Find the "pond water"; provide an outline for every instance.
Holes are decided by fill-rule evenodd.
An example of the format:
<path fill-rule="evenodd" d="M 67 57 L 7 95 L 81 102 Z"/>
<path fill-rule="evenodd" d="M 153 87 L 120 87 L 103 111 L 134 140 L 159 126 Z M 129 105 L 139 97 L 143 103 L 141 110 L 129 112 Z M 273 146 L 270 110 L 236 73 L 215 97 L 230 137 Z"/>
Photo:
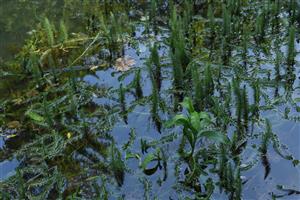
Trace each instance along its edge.
<path fill-rule="evenodd" d="M 222 4 L 216 1 L 216 34 L 214 42 L 208 41 L 210 28 L 207 15 L 209 2 L 188 1 L 177 5 L 179 15 L 185 15 L 184 10 L 193 5 L 197 8 L 189 24 L 188 38 L 196 32 L 195 41 L 201 40 L 198 45 L 186 40 L 186 48 L 191 48 L 189 67 L 197 68 L 205 88 L 210 82 L 205 66 L 210 65 L 214 92 L 205 91 L 201 98 L 205 104 L 201 111 L 209 113 L 214 119 L 213 127 L 228 135 L 230 142 L 225 144 L 216 144 L 208 139 L 199 139 L 194 157 L 181 153 L 182 148 L 190 151 L 181 126 L 167 127 L 166 123 L 179 113 L 189 114 L 178 104 L 185 97 L 196 99 L 194 80 L 187 70 L 178 93 L 175 82 L 176 66 L 176 53 L 172 54 L 172 29 L 169 21 L 170 1 L 114 2 L 110 6 L 105 3 L 73 0 L 59 1 L 0 1 L 1 24 L 0 37 L 1 90 L 0 125 L 0 190 L 3 194 L 3 199 L 31 198 L 42 199 L 232 199 L 277 199 L 295 200 L 300 198 L 300 125 L 299 121 L 300 101 L 300 56 L 295 53 L 295 62 L 291 70 L 284 60 L 288 53 L 288 29 L 290 17 L 287 13 L 288 4 L 282 3 L 281 7 L 279 32 L 271 31 L 271 21 L 264 27 L 267 32 L 263 41 L 250 40 L 243 58 L 243 45 L 233 40 L 229 46 L 220 35 L 226 16 L 222 19 Z M 26 43 L 25 39 L 33 40 L 28 32 L 33 29 L 38 32 L 45 16 L 56 26 L 61 19 L 67 21 L 68 28 L 80 37 L 93 36 L 86 43 L 75 44 L 74 55 L 72 45 L 60 47 L 70 54 L 52 54 L 59 57 L 54 63 L 65 64 L 62 69 L 77 65 L 87 68 L 54 74 L 51 68 L 41 78 L 8 67 L 19 69 L 28 52 L 21 47 Z M 273 1 L 265 0 L 265 7 L 254 1 L 242 6 L 241 14 L 232 13 L 232 24 L 245 20 L 250 28 L 260 19 L 252 19 L 257 9 L 270 14 L 271 10 L 265 11 Z M 158 53 L 161 66 L 161 87 L 154 89 L 158 81 L 154 80 L 156 67 L 153 58 L 153 44 L 158 45 Z M 116 70 L 116 59 L 129 56 L 136 63 L 126 72 Z M 123 41 L 114 48 L 104 42 L 106 37 L 113 35 L 116 28 L 113 23 L 122 31 L 116 35 Z M 46 54 L 48 47 L 43 43 L 36 40 L 34 44 L 40 58 Z M 299 34 L 297 30 L 294 41 L 296 53 L 300 51 Z M 139 72 L 142 95 L 138 97 L 136 79 Z M 229 61 L 225 62 L 223 48 L 230 48 Z M 238 33 L 233 32 L 237 38 L 243 36 L 238 27 L 231 25 Z M 161 12 L 156 18 L 151 15 L 153 9 Z M 106 21 L 107 34 L 103 32 L 102 20 Z M 271 136 L 267 137 L 268 119 L 271 129 Z M 155 102 L 154 92 L 158 92 L 158 102 Z M 101 36 L 97 37 L 94 29 L 99 30 Z M 214 188 L 209 195 L 211 180 Z M 93 41 L 99 42 L 92 50 Z M 53 193 L 49 194 L 44 193 L 45 188 Z M 42 40 L 48 33 L 37 37 Z M 131 24 L 130 34 L 125 33 Z M 119 19 L 109 18 L 119 14 Z M 296 31 L 300 25 L 295 22 Z M 79 63 L 72 63 L 79 57 Z M 244 67 L 245 56 L 248 63 Z M 239 109 L 243 119 L 239 119 Z M 47 62 L 43 67 L 50 68 Z M 126 20 L 118 24 L 117 20 Z M 4 72 L 14 74 L 6 76 Z M 89 70 L 96 65 L 96 70 Z M 237 89 L 233 83 L 238 82 Z M 158 111 L 153 112 L 155 105 Z M 108 51 L 109 56 L 103 56 Z"/>

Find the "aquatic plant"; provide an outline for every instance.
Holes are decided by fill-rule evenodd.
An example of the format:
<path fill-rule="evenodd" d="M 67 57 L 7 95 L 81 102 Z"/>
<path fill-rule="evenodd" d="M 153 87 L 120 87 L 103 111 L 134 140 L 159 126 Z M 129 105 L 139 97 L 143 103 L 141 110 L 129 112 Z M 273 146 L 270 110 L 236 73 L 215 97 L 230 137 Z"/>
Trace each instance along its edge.
<path fill-rule="evenodd" d="M 124 121 L 127 125 L 128 122 L 127 121 L 127 114 L 126 103 L 125 94 L 125 90 L 122 84 L 120 84 L 118 92 L 119 98 L 119 104 L 122 118 L 123 116 Z"/>
<path fill-rule="evenodd" d="M 63 42 L 62 43 L 68 40 L 69 34 L 66 26 L 64 21 L 62 19 L 60 22 L 59 40 L 59 42 Z"/>
<path fill-rule="evenodd" d="M 142 71 L 138 70 L 135 72 L 134 85 L 136 98 L 139 99 L 143 97 L 143 93 L 141 83 L 141 72 Z"/>
<path fill-rule="evenodd" d="M 222 5 L 222 9 L 223 25 L 223 36 L 228 38 L 230 36 L 231 28 L 231 18 L 230 11 L 228 10 L 226 5 L 224 4 Z"/>
<path fill-rule="evenodd" d="M 288 43 L 287 64 L 289 67 L 289 68 L 294 65 L 295 51 L 295 30 L 294 26 L 292 26 L 289 28 Z"/>
<path fill-rule="evenodd" d="M 182 101 L 182 106 L 188 111 L 188 115 L 186 116 L 185 116 L 181 114 L 175 116 L 168 124 L 168 126 L 177 125 L 182 125 L 183 127 L 183 137 L 186 137 L 191 147 L 190 156 L 193 156 L 196 146 L 196 144 L 201 137 L 205 138 L 210 139 L 215 142 L 219 142 L 224 143 L 227 141 L 227 137 L 222 133 L 216 130 L 214 130 L 213 123 L 213 122 L 209 114 L 205 112 L 200 112 L 195 111 L 193 104 L 190 98 L 185 98 L 183 102 Z"/>
<path fill-rule="evenodd" d="M 176 8 L 173 8 L 169 24 L 171 30 L 170 41 L 170 46 L 171 56 L 173 63 L 177 62 L 182 69 L 183 73 L 184 72 L 187 66 L 190 61 L 188 54 L 186 50 L 185 42 L 185 38 L 184 34 L 188 32 L 185 28 L 184 30 L 184 25 L 181 16 L 178 16 L 177 13 Z"/>
<path fill-rule="evenodd" d="M 248 29 L 249 31 L 249 27 L 248 27 L 245 25 L 243 25 L 242 34 L 242 54 L 243 62 L 244 66 L 247 66 L 248 58 L 248 53 L 249 45 L 250 35 Z"/>
<path fill-rule="evenodd" d="M 253 93 L 254 105 L 253 103 L 252 110 L 253 116 L 256 116 L 258 118 L 259 113 L 260 101 L 261 95 L 260 86 L 259 82 L 256 81 L 252 83 Z"/>
<path fill-rule="evenodd" d="M 203 84 L 201 80 L 198 68 L 196 66 L 192 68 L 192 78 L 195 95 L 194 93 L 194 104 L 195 110 L 199 112 L 199 111 L 203 111 L 204 107 L 204 93 L 205 95 L 203 88 Z"/>
<path fill-rule="evenodd" d="M 256 23 L 256 34 L 257 38 L 255 38 L 259 41 L 262 41 L 265 36 L 266 26 L 266 21 L 265 10 L 262 10 L 260 14 L 257 16 Z"/>
<path fill-rule="evenodd" d="M 295 22 L 296 18 L 296 10 L 297 4 L 296 0 L 290 0 L 289 3 L 288 7 L 289 7 L 290 23 L 293 24 Z"/>
<path fill-rule="evenodd" d="M 44 24 L 43 24 L 45 31 L 47 35 L 47 39 L 48 43 L 49 46 L 53 46 L 54 44 L 54 35 L 52 26 L 49 21 L 48 18 L 45 18 L 44 20 Z"/>
<path fill-rule="evenodd" d="M 207 17 L 209 20 L 210 33 L 211 43 L 211 49 L 213 48 L 214 40 L 216 36 L 216 32 L 215 28 L 216 30 L 215 18 L 214 13 L 212 7 L 212 6 L 213 5 L 209 4 L 207 12 Z"/>
<path fill-rule="evenodd" d="M 161 125 L 160 120 L 158 112 L 160 100 L 159 91 L 159 87 L 158 87 L 156 78 L 155 77 L 157 72 L 156 70 L 158 69 L 153 69 L 151 63 L 151 59 L 146 63 L 148 70 L 148 71 L 152 85 L 151 103 L 151 114 L 152 118 L 155 123 L 158 130 L 160 133 Z M 160 71 L 159 72 L 160 74 Z"/>
<path fill-rule="evenodd" d="M 158 51 L 157 46 L 157 44 L 155 43 L 151 50 L 150 62 L 152 63 L 154 67 L 154 71 L 155 71 L 153 75 L 155 77 L 153 77 L 156 82 L 156 84 L 159 91 L 161 87 L 162 76 L 161 73 L 161 65 Z"/>
<path fill-rule="evenodd" d="M 47 12 L 37 18 L 40 23 L 31 31 L 25 44 L 16 59 L 6 63 L 0 58 L 0 94 L 0 130 L 4 145 L 0 150 L 0 162 L 16 158 L 20 162 L 15 174 L 0 182 L 0 199 L 108 199 L 141 198 L 152 199 L 182 198 L 187 199 L 212 199 L 220 194 L 233 200 L 247 198 L 249 193 L 242 191 L 249 183 L 246 171 L 257 172 L 257 157 L 261 158 L 267 179 L 271 167 L 268 155 L 272 146 L 275 153 L 295 166 L 300 163 L 288 151 L 271 128 L 273 121 L 264 120 L 266 113 L 277 114 L 275 118 L 297 121 L 298 99 L 292 92 L 297 71 L 295 67 L 296 48 L 295 44 L 298 11 L 294 0 L 284 2 L 279 0 L 249 1 L 234 0 L 222 1 L 163 1 L 159 0 L 143 1 L 111 1 L 67 0 L 56 4 L 63 8 L 63 13 Z M 134 184 L 142 184 L 141 190 L 134 194 L 114 187 L 128 186 L 127 176 L 133 176 Z M 5 25 L 5 30 L 14 29 L 16 20 L 12 14 L 8 19 L 13 21 L 3 23 L 5 17 L 0 19 L 0 23 Z M 136 60 L 145 60 L 146 67 L 129 68 L 134 61 L 127 56 L 132 54 Z M 282 194 L 298 195 L 297 191 L 281 188 Z M 114 134 L 120 131 L 129 133 L 128 140 Z M 281 47 L 286 44 L 288 52 L 281 52 Z M 167 118 L 171 119 L 163 129 L 162 124 Z M 289 30 L 288 36 L 283 34 L 282 30 Z M 118 73 L 109 67 L 114 64 Z M 162 134 L 153 137 L 155 130 Z M 282 55 L 286 55 L 284 68 Z M 165 191 L 156 193 L 162 186 Z M 108 67 L 98 73 L 102 66 Z M 257 132 L 262 127 L 267 130 Z M 169 189 L 177 192 L 172 195 Z M 281 197 L 273 193 L 274 198 Z M 248 152 L 254 153 L 249 158 Z M 190 97 L 183 100 L 184 95 Z"/>
<path fill-rule="evenodd" d="M 269 120 L 266 120 L 266 130 L 262 137 L 262 141 L 260 149 L 262 162 L 265 168 L 265 172 L 264 179 L 266 179 L 270 172 L 271 168 L 270 169 L 270 164 L 269 162 L 266 153 L 267 155 L 268 144 L 269 144 L 272 137 L 272 132 L 270 122 Z"/>
<path fill-rule="evenodd" d="M 212 72 L 210 64 L 208 64 L 205 66 L 204 77 L 204 87 L 205 87 L 204 91 L 207 96 L 208 94 L 207 98 L 209 95 L 213 95 L 214 91 L 214 82 L 212 76 Z"/>

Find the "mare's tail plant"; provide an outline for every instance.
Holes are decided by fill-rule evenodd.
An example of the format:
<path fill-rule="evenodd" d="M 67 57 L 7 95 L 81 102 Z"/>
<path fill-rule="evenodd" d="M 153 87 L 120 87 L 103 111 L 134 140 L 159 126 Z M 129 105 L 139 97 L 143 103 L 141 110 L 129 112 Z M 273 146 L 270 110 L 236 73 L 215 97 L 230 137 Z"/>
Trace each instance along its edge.
<path fill-rule="evenodd" d="M 152 83 L 152 88 L 151 103 L 152 101 L 151 108 L 151 112 L 152 118 L 156 125 L 160 133 L 160 121 L 158 112 L 159 108 L 159 101 L 160 103 L 159 96 L 159 89 L 157 84 L 157 80 L 155 78 L 157 71 L 156 73 L 156 69 L 153 70 L 151 67 L 151 62 L 148 62 L 147 65 L 150 78 L 150 79 Z"/>
<path fill-rule="evenodd" d="M 290 71 L 292 66 L 293 66 L 295 62 L 294 58 L 295 60 L 295 28 L 293 24 L 289 29 L 288 44 L 288 48 L 287 61 L 288 69 L 288 73 L 292 73 Z"/>
<path fill-rule="evenodd" d="M 264 179 L 266 179 L 269 174 L 269 173 L 271 169 L 270 164 L 268 160 L 267 155 L 268 146 L 271 140 L 273 135 L 271 125 L 269 120 L 267 118 L 266 123 L 266 130 L 264 134 L 262 136 L 262 142 L 260 147 L 261 157 L 262 163 L 265 168 L 265 172 Z"/>
<path fill-rule="evenodd" d="M 201 80 L 198 68 L 195 66 L 196 67 L 192 67 L 192 80 L 195 93 L 194 94 L 194 106 L 196 110 L 198 112 L 203 110 L 204 108 L 203 99 L 204 101 L 204 94 L 205 94 L 203 90 L 203 84 Z"/>
<path fill-rule="evenodd" d="M 259 116 L 259 112 L 260 102 L 261 94 L 260 83 L 258 81 L 254 81 L 252 84 L 253 91 L 253 95 L 254 103 L 252 106 L 252 115 L 256 117 L 258 120 Z"/>
<path fill-rule="evenodd" d="M 127 116 L 125 95 L 125 90 L 122 84 L 120 84 L 119 90 L 118 94 L 119 92 L 119 98 L 120 104 L 121 114 L 123 117 L 124 121 L 127 125 L 127 122 L 128 124 L 127 119 L 128 121 Z"/>
<path fill-rule="evenodd" d="M 159 55 L 157 47 L 157 44 L 155 43 L 151 50 L 151 54 L 150 59 L 151 62 L 154 67 L 154 72 L 153 77 L 156 83 L 158 90 L 160 90 L 161 86 L 162 77 L 161 72 L 161 67 Z"/>
<path fill-rule="evenodd" d="M 248 130 L 248 126 L 249 110 L 248 94 L 247 92 L 245 84 L 244 87 L 242 91 L 242 99 L 243 115 L 243 124 L 246 131 Z"/>
<path fill-rule="evenodd" d="M 204 91 L 205 97 L 206 95 L 205 102 L 206 106 L 211 106 L 210 98 L 214 93 L 215 84 L 214 83 L 212 74 L 212 70 L 210 64 L 208 64 L 205 66 L 204 75 Z"/>
<path fill-rule="evenodd" d="M 227 38 L 230 37 L 231 29 L 231 15 L 230 11 L 224 3 L 222 6 L 223 22 L 223 36 Z"/>
<path fill-rule="evenodd" d="M 265 36 L 266 26 L 266 19 L 265 12 L 264 8 L 258 16 L 257 15 L 256 21 L 256 25 L 255 29 L 256 37 L 257 41 L 259 42 L 263 40 Z"/>
<path fill-rule="evenodd" d="M 44 18 L 43 26 L 47 37 L 47 40 L 48 44 L 50 47 L 54 45 L 55 44 L 54 35 L 53 28 L 48 19 L 49 18 Z"/>
<path fill-rule="evenodd" d="M 135 94 L 137 99 L 139 99 L 143 97 L 143 93 L 141 83 L 141 72 L 139 68 L 135 73 L 134 82 Z"/>
<path fill-rule="evenodd" d="M 59 41 L 62 43 L 68 40 L 68 31 L 65 24 L 63 20 L 61 20 L 60 23 L 59 39 Z"/>

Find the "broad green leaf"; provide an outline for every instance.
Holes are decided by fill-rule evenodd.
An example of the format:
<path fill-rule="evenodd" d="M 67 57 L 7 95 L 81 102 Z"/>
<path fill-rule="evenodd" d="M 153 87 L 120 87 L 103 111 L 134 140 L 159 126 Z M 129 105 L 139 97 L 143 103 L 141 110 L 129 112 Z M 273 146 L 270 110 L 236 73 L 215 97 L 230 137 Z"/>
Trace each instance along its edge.
<path fill-rule="evenodd" d="M 183 116 L 185 115 L 180 114 L 178 115 L 177 115 L 171 120 L 165 123 L 165 126 L 168 128 L 173 127 L 171 126 L 178 125 L 189 126 L 189 122 L 187 118 L 188 117 Z"/>
<path fill-rule="evenodd" d="M 197 112 L 192 112 L 190 116 L 191 123 L 193 128 L 197 131 L 200 131 L 201 126 L 200 121 L 199 113 Z"/>
<path fill-rule="evenodd" d="M 208 130 L 204 131 L 201 131 L 200 133 L 200 137 L 204 137 L 213 141 L 220 143 L 227 143 L 229 140 L 226 135 L 218 131 Z"/>
<path fill-rule="evenodd" d="M 202 121 L 201 119 L 200 126 L 203 128 L 201 129 L 208 128 L 212 123 L 212 121 L 207 119 L 203 119 Z"/>
<path fill-rule="evenodd" d="M 187 109 L 189 113 L 191 113 L 195 111 L 193 105 L 193 104 L 190 98 L 186 97 L 182 103 L 181 104 L 183 107 Z"/>
<path fill-rule="evenodd" d="M 206 112 L 200 112 L 199 114 L 199 118 L 202 119 L 204 119 L 211 120 L 211 119 L 208 113 Z"/>
<path fill-rule="evenodd" d="M 156 156 L 154 154 L 150 153 L 145 157 L 145 158 L 140 165 L 140 167 L 144 170 L 145 170 L 148 164 L 154 160 L 155 160 Z"/>
<path fill-rule="evenodd" d="M 176 115 L 173 120 L 174 120 L 175 124 L 178 125 L 187 125 L 189 123 L 187 117 L 181 114 L 180 115 Z"/>
<path fill-rule="evenodd" d="M 130 152 L 128 152 L 130 151 L 126 152 L 125 158 L 126 160 L 130 159 L 135 158 L 140 160 L 140 158 L 139 154 Z"/>
<path fill-rule="evenodd" d="M 27 110 L 29 111 L 26 111 L 25 115 L 26 115 L 33 120 L 39 122 L 44 122 L 45 121 L 44 117 L 43 117 L 37 113 L 31 110 Z"/>

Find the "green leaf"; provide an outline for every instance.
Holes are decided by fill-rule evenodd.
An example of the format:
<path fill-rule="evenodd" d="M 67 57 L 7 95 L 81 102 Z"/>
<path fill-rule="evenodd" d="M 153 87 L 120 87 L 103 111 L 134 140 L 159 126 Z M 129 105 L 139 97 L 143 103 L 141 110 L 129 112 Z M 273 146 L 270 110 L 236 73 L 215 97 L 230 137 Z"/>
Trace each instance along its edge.
<path fill-rule="evenodd" d="M 187 138 L 189 142 L 192 147 L 193 148 L 194 148 L 195 140 L 195 136 L 193 132 L 186 128 L 183 129 L 184 134 Z"/>
<path fill-rule="evenodd" d="M 154 154 L 150 153 L 145 157 L 145 158 L 140 165 L 140 167 L 144 170 L 145 170 L 148 164 L 154 160 L 155 160 L 156 156 Z"/>
<path fill-rule="evenodd" d="M 125 158 L 126 160 L 134 158 L 139 159 L 140 159 L 140 158 L 139 154 L 130 152 L 128 152 L 130 151 L 126 152 Z"/>
<path fill-rule="evenodd" d="M 181 104 L 183 107 L 187 109 L 189 113 L 191 113 L 195 111 L 193 105 L 193 104 L 190 98 L 186 97 L 182 103 Z"/>
<path fill-rule="evenodd" d="M 190 117 L 191 123 L 193 127 L 197 132 L 200 131 L 201 127 L 199 113 L 197 112 L 192 112 Z"/>
<path fill-rule="evenodd" d="M 187 118 L 188 117 L 183 116 L 185 115 L 180 114 L 178 115 L 177 115 L 171 120 L 165 123 L 165 126 L 168 128 L 173 127 L 171 126 L 178 125 L 189 126 L 189 122 Z"/>
<path fill-rule="evenodd" d="M 202 119 L 211 120 L 211 119 L 208 113 L 206 112 L 201 112 L 199 113 L 199 117 L 202 121 Z"/>
<path fill-rule="evenodd" d="M 27 110 L 29 111 L 26 111 L 25 115 L 32 119 L 33 120 L 39 122 L 45 122 L 45 121 L 44 117 L 43 117 L 37 113 L 32 110 Z"/>
<path fill-rule="evenodd" d="M 200 137 L 206 137 L 206 138 L 214 141 L 220 143 L 228 143 L 229 139 L 228 140 L 227 136 L 222 133 L 218 131 L 208 130 L 200 132 Z"/>

